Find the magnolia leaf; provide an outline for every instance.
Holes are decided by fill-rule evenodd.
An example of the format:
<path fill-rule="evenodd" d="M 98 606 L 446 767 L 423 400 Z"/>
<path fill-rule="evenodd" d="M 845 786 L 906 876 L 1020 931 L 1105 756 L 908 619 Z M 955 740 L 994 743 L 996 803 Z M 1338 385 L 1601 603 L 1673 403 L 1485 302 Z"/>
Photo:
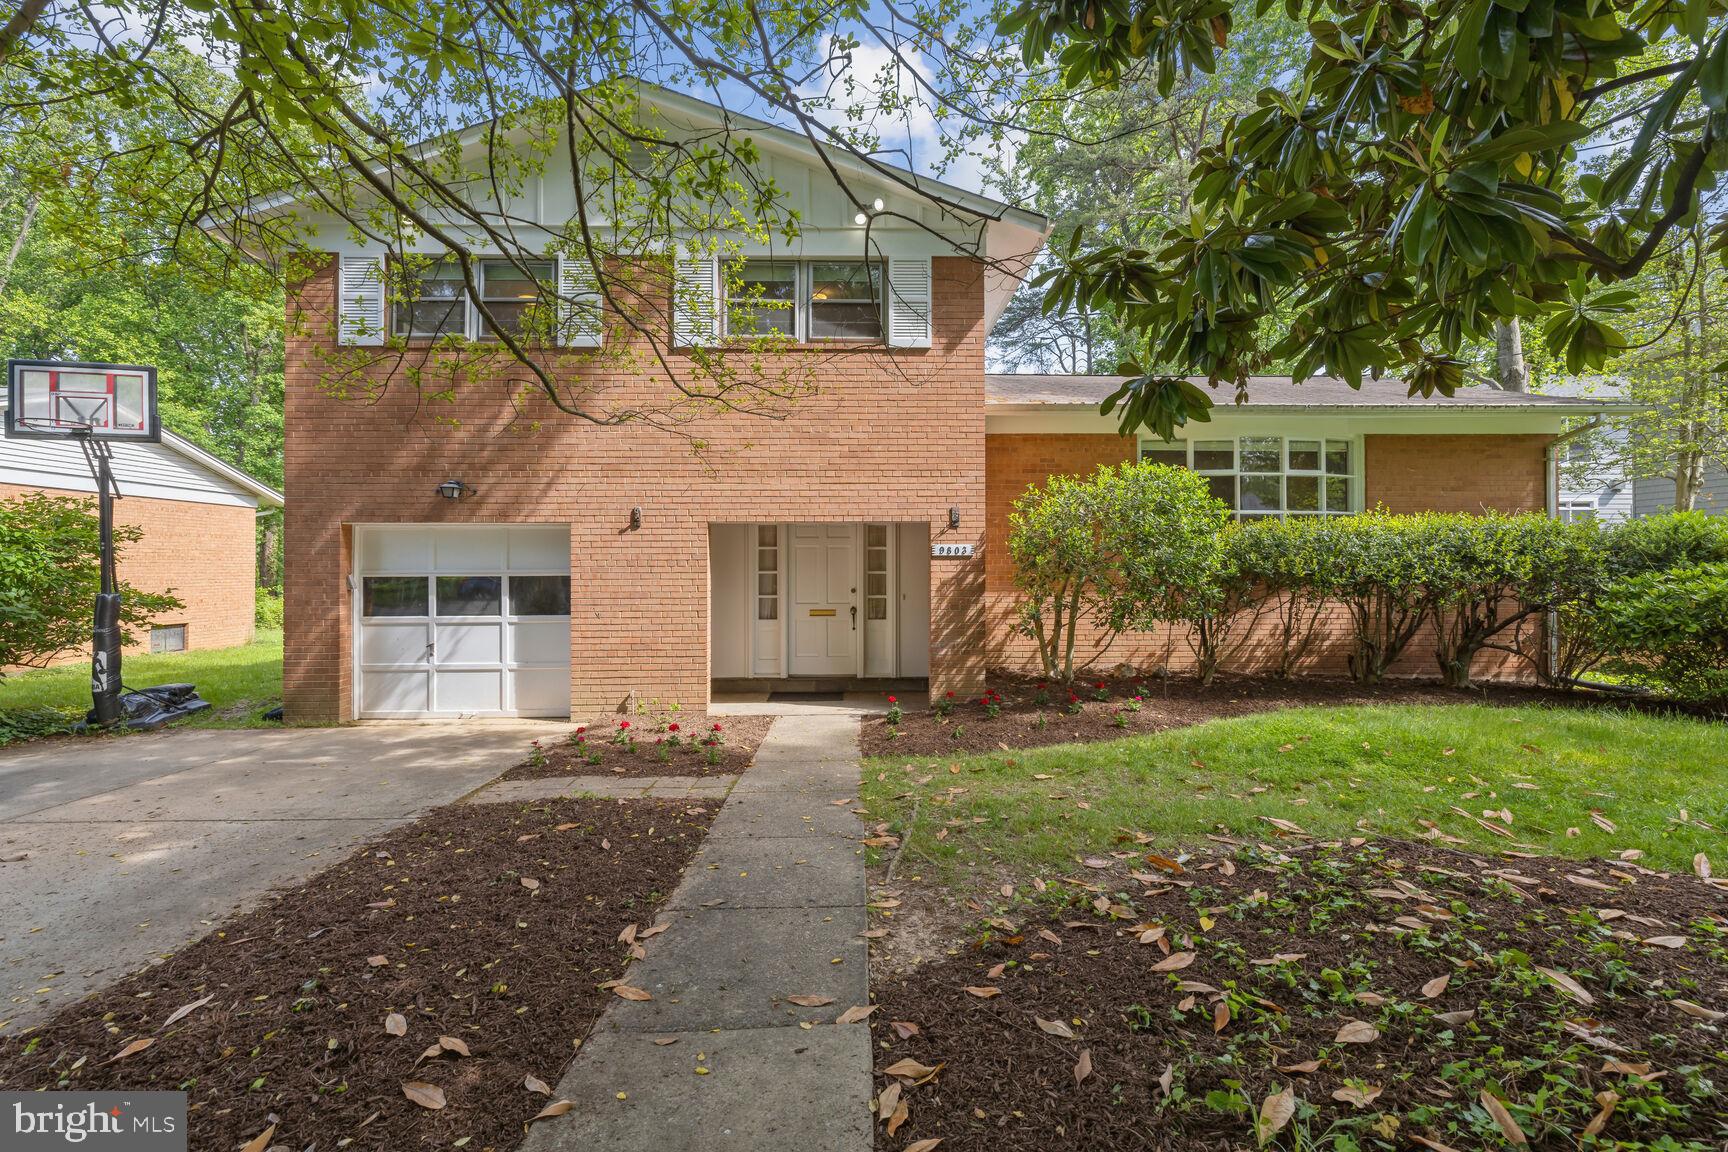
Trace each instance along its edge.
<path fill-rule="evenodd" d="M 885 1075 L 899 1077 L 916 1080 L 932 1074 L 936 1069 L 909 1057 L 896 1062 L 883 1071 Z"/>
<path fill-rule="evenodd" d="M 1290 1122 L 1296 1113 L 1297 1101 L 1293 1089 L 1287 1086 L 1279 1092 L 1268 1095 L 1262 1102 L 1256 1126 L 1256 1140 L 1258 1145 L 1263 1147 Z"/>
<path fill-rule="evenodd" d="M 1383 1093 L 1383 1087 L 1348 1083 L 1332 1092 L 1331 1098 L 1339 1102 L 1348 1103 L 1357 1108 L 1367 1107 Z"/>
<path fill-rule="evenodd" d="M 864 1006 L 860 1005 L 851 1007 L 841 1013 L 835 1020 L 835 1024 L 849 1024 L 864 1021 L 877 1009 L 877 1005 Z"/>
<path fill-rule="evenodd" d="M 411 1101 L 430 1110 L 442 1109 L 447 1105 L 443 1089 L 429 1083 L 417 1081 L 410 1081 L 401 1083 L 402 1093 Z"/>
<path fill-rule="evenodd" d="M 1001 990 L 993 986 L 966 986 L 963 990 L 972 996 L 983 999 L 993 998 L 1001 994 Z"/>
<path fill-rule="evenodd" d="M 1698 852 L 1693 859 L 1693 866 L 1695 874 L 1701 878 L 1706 879 L 1711 878 L 1712 873 L 1710 860 L 1704 852 Z"/>
<path fill-rule="evenodd" d="M 640 988 L 622 984 L 613 986 L 612 991 L 621 998 L 632 1001 L 649 1001 L 653 999 L 652 994 Z"/>
<path fill-rule="evenodd" d="M 1641 943 L 1647 946 L 1671 949 L 1680 949 L 1686 947 L 1688 937 L 1676 935 L 1661 935 L 1643 939 Z"/>
<path fill-rule="evenodd" d="M 1076 1063 L 1073 1069 L 1073 1075 L 1077 1086 L 1093 1075 L 1093 1066 L 1089 1048 L 1083 1048 L 1080 1052 Z"/>
<path fill-rule="evenodd" d="M 1275 1070 L 1288 1074 L 1308 1074 L 1317 1071 L 1320 1066 L 1320 1060 L 1309 1060 L 1294 1064 L 1286 1065 L 1274 1064 Z"/>
<path fill-rule="evenodd" d="M 1196 958 L 1196 952 L 1175 952 L 1159 961 L 1151 967 L 1151 971 L 1158 972 L 1164 972 L 1178 970 L 1185 968 L 1192 964 Z"/>
<path fill-rule="evenodd" d="M 152 1046 L 155 1042 L 154 1037 L 145 1037 L 131 1042 L 126 1045 L 114 1056 L 105 1063 L 112 1063 L 140 1052 Z"/>
<path fill-rule="evenodd" d="M 1035 1024 L 1044 1032 L 1066 1039 L 1074 1039 L 1075 1035 L 1071 1027 L 1066 1022 L 1049 1020 L 1034 1016 Z"/>
<path fill-rule="evenodd" d="M 1586 1126 L 1582 1134 L 1585 1139 L 1600 1134 L 1613 1114 L 1620 1099 L 1619 1095 L 1611 1090 L 1604 1090 L 1595 1095 L 1600 1111 Z"/>
<path fill-rule="evenodd" d="M 921 1032 L 919 1025 L 908 1021 L 890 1021 L 890 1027 L 899 1039 L 906 1039 Z"/>
<path fill-rule="evenodd" d="M 524 1089 L 533 1093 L 549 1096 L 551 1092 L 550 1086 L 530 1073 L 524 1077 L 523 1085 Z"/>
<path fill-rule="evenodd" d="M 539 1120 L 561 1116 L 571 1111 L 575 1106 L 573 1102 L 567 1099 L 560 1099 L 549 1103 L 527 1121 L 524 1125 L 525 1132 L 529 1125 Z"/>
<path fill-rule="evenodd" d="M 438 1041 L 438 1047 L 445 1051 L 450 1051 L 466 1057 L 471 1055 L 469 1048 L 462 1040 L 449 1036 L 439 1036 Z"/>
<path fill-rule="evenodd" d="M 520 877 L 520 883 L 523 888 L 534 891 L 539 889 L 541 885 L 539 880 L 528 877 Z"/>
<path fill-rule="evenodd" d="M 790 1003 L 806 1007 L 819 1007 L 834 1003 L 834 997 L 812 994 L 788 995 L 785 999 Z"/>
<path fill-rule="evenodd" d="M 1695 1018 L 1713 1022 L 1721 1020 L 1728 1014 L 1710 1009 L 1685 999 L 1677 998 L 1669 1002 L 1684 1013 Z"/>
<path fill-rule="evenodd" d="M 1588 1006 L 1594 1004 L 1594 997 L 1571 976 L 1556 969 L 1536 965 L 1536 970 L 1545 976 L 1559 988 L 1582 1004 Z"/>
<path fill-rule="evenodd" d="M 1381 1037 L 1378 1028 L 1370 1023 L 1358 1020 L 1346 1020 L 1340 1028 L 1335 1038 L 1338 1043 L 1370 1043 Z"/>
<path fill-rule="evenodd" d="M 1449 985 L 1451 974 L 1444 974 L 1425 983 L 1420 989 L 1420 993 L 1424 998 L 1433 999 L 1444 993 Z"/>
<path fill-rule="evenodd" d="M 942 1141 L 943 1137 L 933 1137 L 919 1140 L 906 1147 L 905 1152 L 932 1152 Z"/>
<path fill-rule="evenodd" d="M 892 1117 L 899 1102 L 903 1090 L 900 1080 L 893 1080 L 879 1093 L 877 1105 L 878 1121 L 886 1121 Z"/>
<path fill-rule="evenodd" d="M 405 1036 L 408 1030 L 407 1021 L 401 1013 L 392 1012 L 386 1015 L 383 1022 L 383 1028 L 388 1034 L 399 1037 Z"/>
<path fill-rule="evenodd" d="M 242 1147 L 239 1152 L 265 1152 L 276 1129 L 277 1125 L 273 1122 L 265 1130 Z"/>
<path fill-rule="evenodd" d="M 1525 1146 L 1529 1143 L 1527 1137 L 1504 1104 L 1484 1088 L 1479 1091 L 1479 1100 L 1504 1133 L 1509 1142 L 1519 1146 Z"/>
<path fill-rule="evenodd" d="M 387 957 L 381 954 L 371 956 L 367 958 L 366 963 L 371 967 L 381 967 L 386 966 L 390 963 Z"/>
<path fill-rule="evenodd" d="M 909 1118 L 909 1104 L 903 1097 L 897 1103 L 895 1108 L 887 1120 L 885 1131 L 890 1136 L 895 1135 L 898 1130 Z"/>
<path fill-rule="evenodd" d="M 164 1022 L 158 1030 L 164 1030 L 185 1017 L 197 1009 L 211 1002 L 216 994 L 212 993 L 188 1004 L 176 1009 Z"/>

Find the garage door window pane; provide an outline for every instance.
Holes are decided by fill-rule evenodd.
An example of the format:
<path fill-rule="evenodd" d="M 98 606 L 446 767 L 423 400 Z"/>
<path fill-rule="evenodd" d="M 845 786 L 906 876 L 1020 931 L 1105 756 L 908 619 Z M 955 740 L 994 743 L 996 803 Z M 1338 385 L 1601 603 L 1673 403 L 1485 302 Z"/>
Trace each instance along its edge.
<path fill-rule="evenodd" d="M 512 576 L 510 582 L 511 614 L 517 616 L 561 616 L 570 614 L 570 578 L 566 576 Z"/>
<path fill-rule="evenodd" d="M 439 616 L 495 616 L 500 614 L 502 605 L 501 578 L 496 576 L 437 577 L 437 608 Z"/>
<path fill-rule="evenodd" d="M 427 616 L 428 612 L 428 581 L 423 577 L 366 577 L 363 582 L 363 615 L 371 617 Z"/>

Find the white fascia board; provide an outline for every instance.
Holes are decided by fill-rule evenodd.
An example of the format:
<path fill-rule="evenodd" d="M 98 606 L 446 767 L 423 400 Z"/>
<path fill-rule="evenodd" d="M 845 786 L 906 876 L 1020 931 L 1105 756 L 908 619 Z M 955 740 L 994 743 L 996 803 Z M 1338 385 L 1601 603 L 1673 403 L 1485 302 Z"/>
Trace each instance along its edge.
<path fill-rule="evenodd" d="M 1245 411 L 1222 405 L 1213 409 L 1210 422 L 1193 422 L 1175 432 L 1178 439 L 1227 438 L 1242 435 L 1417 435 L 1462 434 L 1472 435 L 1557 434 L 1563 431 L 1565 418 L 1578 413 L 1566 410 L 1402 409 L 1256 407 Z M 1117 417 L 1100 415 L 1096 406 L 1018 405 L 990 404 L 986 413 L 986 434 L 1115 434 L 1118 428 Z"/>
<path fill-rule="evenodd" d="M 164 428 L 162 435 L 162 444 L 244 489 L 256 497 L 260 506 L 283 507 L 285 500 L 283 494 Z"/>

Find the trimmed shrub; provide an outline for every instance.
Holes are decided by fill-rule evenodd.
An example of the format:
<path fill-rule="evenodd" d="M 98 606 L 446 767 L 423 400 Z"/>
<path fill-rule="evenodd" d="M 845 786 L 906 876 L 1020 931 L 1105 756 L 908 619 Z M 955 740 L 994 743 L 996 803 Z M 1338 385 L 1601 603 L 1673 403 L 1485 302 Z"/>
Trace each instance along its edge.
<path fill-rule="evenodd" d="M 1334 575 L 1333 597 L 1347 609 L 1352 622 L 1352 650 L 1347 661 L 1351 675 L 1358 683 L 1377 684 L 1406 648 L 1432 610 L 1441 585 L 1439 555 L 1434 522 L 1439 514 L 1397 515 L 1376 511 L 1332 522 L 1320 538 Z"/>
<path fill-rule="evenodd" d="M 1271 614 L 1279 647 L 1273 675 L 1287 679 L 1317 641 L 1320 625 L 1335 588 L 1336 575 L 1326 534 L 1332 521 L 1314 517 L 1293 517 L 1288 519 L 1260 518 L 1234 525 L 1225 538 L 1227 558 L 1241 579 L 1255 588 L 1254 623 Z"/>
<path fill-rule="evenodd" d="M 1696 512 L 1679 512 L 1623 521 L 1608 531 L 1608 571 L 1613 578 L 1644 572 L 1689 567 L 1728 560 L 1728 520 Z"/>
<path fill-rule="evenodd" d="M 274 588 L 259 588 L 256 592 L 255 624 L 259 629 L 280 630 L 284 627 L 284 603 L 282 590 Z"/>
<path fill-rule="evenodd" d="M 1615 580 L 1599 599 L 1600 634 L 1614 652 L 1610 667 L 1631 679 L 1679 700 L 1709 703 L 1728 703 L 1728 561 L 1647 571 Z"/>

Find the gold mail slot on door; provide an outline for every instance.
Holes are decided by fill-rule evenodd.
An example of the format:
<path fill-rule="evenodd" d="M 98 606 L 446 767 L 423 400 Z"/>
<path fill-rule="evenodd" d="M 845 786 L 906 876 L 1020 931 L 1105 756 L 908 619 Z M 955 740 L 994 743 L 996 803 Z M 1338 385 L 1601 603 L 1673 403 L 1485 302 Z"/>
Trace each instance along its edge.
<path fill-rule="evenodd" d="M 809 609 L 809 615 L 813 617 L 834 617 L 837 613 L 837 609 L 828 608 L 826 609 Z"/>

